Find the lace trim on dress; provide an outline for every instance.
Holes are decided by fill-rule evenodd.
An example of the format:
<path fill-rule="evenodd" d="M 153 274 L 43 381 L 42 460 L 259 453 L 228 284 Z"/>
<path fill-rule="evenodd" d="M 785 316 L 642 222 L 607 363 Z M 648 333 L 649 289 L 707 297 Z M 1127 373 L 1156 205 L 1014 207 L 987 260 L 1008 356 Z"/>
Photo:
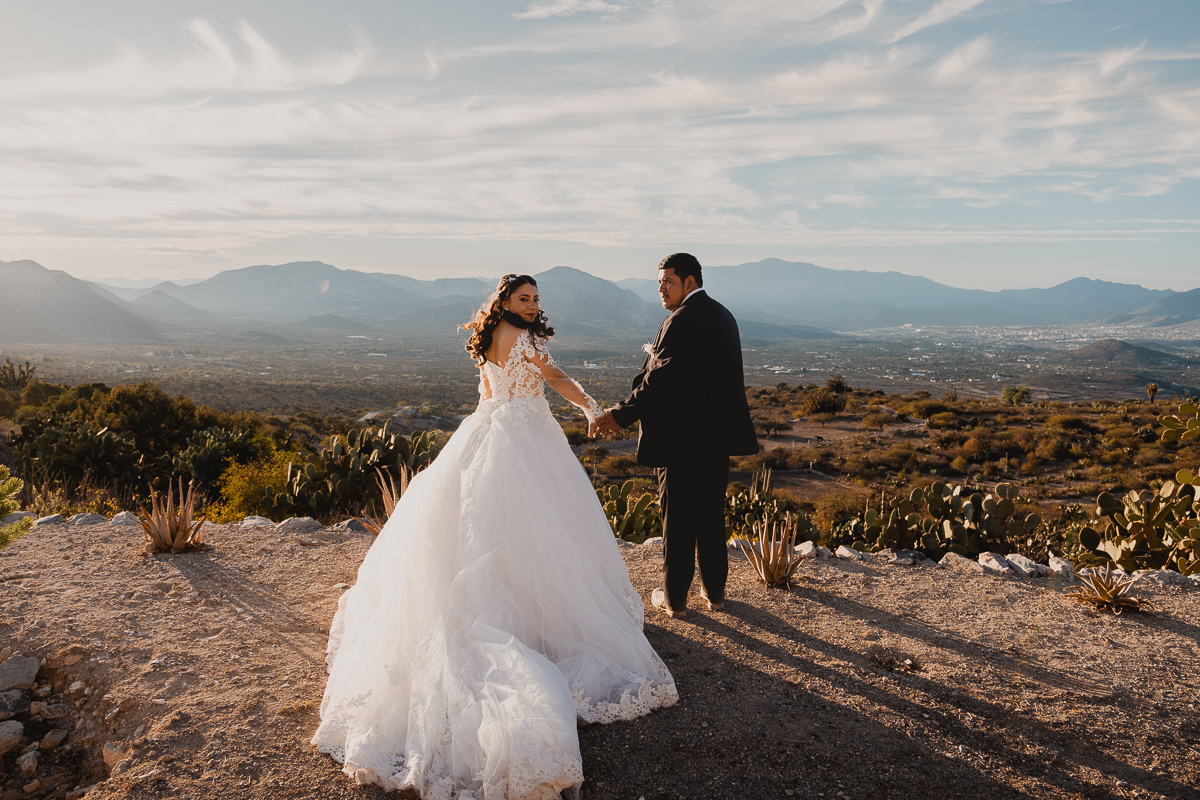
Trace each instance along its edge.
<path fill-rule="evenodd" d="M 606 724 L 618 721 L 634 719 L 648 714 L 657 708 L 674 706 L 679 700 L 676 686 L 672 683 L 658 683 L 645 678 L 637 686 L 627 688 L 617 702 L 601 701 L 589 702 L 582 687 L 574 687 L 571 694 L 575 704 L 577 716 L 586 722 Z"/>

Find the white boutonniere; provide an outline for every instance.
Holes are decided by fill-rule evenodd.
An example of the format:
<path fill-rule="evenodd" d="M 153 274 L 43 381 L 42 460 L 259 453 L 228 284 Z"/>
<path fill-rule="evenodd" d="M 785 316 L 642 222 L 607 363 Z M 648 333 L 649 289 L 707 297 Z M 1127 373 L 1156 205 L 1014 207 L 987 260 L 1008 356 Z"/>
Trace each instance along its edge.
<path fill-rule="evenodd" d="M 641 350 L 649 356 L 653 354 L 653 343 L 646 343 L 641 346 Z"/>

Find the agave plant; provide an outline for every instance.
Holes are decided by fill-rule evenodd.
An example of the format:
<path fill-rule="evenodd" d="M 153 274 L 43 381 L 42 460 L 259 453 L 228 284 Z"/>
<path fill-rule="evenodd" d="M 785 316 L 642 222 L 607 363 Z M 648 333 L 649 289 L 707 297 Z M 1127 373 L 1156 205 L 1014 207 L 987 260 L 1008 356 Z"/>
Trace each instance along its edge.
<path fill-rule="evenodd" d="M 1117 614 L 1127 610 L 1140 611 L 1145 600 L 1127 594 L 1137 578 L 1119 578 L 1111 574 L 1111 564 L 1106 564 L 1102 573 L 1092 572 L 1082 576 L 1076 576 L 1082 581 L 1082 585 L 1070 587 L 1063 592 L 1080 602 L 1091 605 L 1099 610 L 1110 610 Z"/>
<path fill-rule="evenodd" d="M 378 536 L 380 532 L 392 514 L 400 498 L 407 489 L 411 473 L 407 467 L 402 465 L 398 467 L 400 474 L 399 488 L 390 474 L 376 467 L 376 482 L 381 492 L 384 509 L 384 513 L 382 517 L 373 514 L 361 516 L 357 518 L 373 536 Z"/>
<path fill-rule="evenodd" d="M 140 510 L 138 516 L 146 538 L 148 552 L 170 552 L 199 547 L 203 544 L 203 526 L 207 519 L 206 515 L 194 522 L 194 508 L 195 504 L 194 481 L 190 481 L 185 495 L 181 477 L 179 483 L 179 503 L 176 507 L 172 486 L 168 483 L 168 493 L 165 501 L 158 492 L 152 492 L 150 508 Z"/>
<path fill-rule="evenodd" d="M 751 531 L 757 535 L 757 541 L 737 540 L 739 546 L 753 566 L 760 578 L 768 585 L 789 586 L 799 567 L 808 556 L 802 556 L 795 552 L 795 541 L 799 523 L 795 514 L 785 513 L 782 518 L 754 521 Z"/>

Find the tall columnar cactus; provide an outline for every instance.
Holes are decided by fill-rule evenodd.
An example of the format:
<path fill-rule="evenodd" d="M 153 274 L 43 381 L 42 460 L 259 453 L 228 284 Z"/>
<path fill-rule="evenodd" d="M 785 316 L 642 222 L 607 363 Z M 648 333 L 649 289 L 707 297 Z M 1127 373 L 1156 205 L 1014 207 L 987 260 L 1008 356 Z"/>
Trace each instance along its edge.
<path fill-rule="evenodd" d="M 632 495 L 635 483 L 632 479 L 619 486 L 613 485 L 597 489 L 597 497 L 611 526 L 616 537 L 631 542 L 640 544 L 647 539 L 662 535 L 662 523 L 657 499 L 653 493 L 646 493 L 634 499 Z"/>
<path fill-rule="evenodd" d="M 1129 571 L 1142 568 L 1162 568 L 1175 569 L 1185 574 L 1200 574 L 1200 504 L 1196 501 L 1200 479 L 1188 470 L 1182 470 L 1177 475 L 1178 482 L 1168 480 L 1158 490 L 1132 491 L 1120 499 L 1106 492 L 1097 497 L 1096 515 L 1105 522 L 1101 531 L 1086 526 L 1080 533 L 1080 545 L 1108 558 L 1119 568 Z"/>

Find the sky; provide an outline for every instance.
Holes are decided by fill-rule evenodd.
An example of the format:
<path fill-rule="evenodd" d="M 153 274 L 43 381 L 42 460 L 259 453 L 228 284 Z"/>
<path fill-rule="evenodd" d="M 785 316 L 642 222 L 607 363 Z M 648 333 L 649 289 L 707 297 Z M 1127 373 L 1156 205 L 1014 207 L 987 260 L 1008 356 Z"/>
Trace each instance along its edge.
<path fill-rule="evenodd" d="M 367 0 L 20 2 L 0 2 L 0 261 L 27 259 L 82 277 L 198 278 L 246 266 L 318 259 L 344 268 L 432 277 L 489 276 L 569 265 L 608 278 L 651 277 L 663 255 L 685 249 L 710 267 L 775 257 L 840 269 L 895 270 L 962 287 L 992 289 L 1049 286 L 1080 276 L 1180 290 L 1200 287 L 1200 4 L 1193 0 L 610 0 Z"/>

